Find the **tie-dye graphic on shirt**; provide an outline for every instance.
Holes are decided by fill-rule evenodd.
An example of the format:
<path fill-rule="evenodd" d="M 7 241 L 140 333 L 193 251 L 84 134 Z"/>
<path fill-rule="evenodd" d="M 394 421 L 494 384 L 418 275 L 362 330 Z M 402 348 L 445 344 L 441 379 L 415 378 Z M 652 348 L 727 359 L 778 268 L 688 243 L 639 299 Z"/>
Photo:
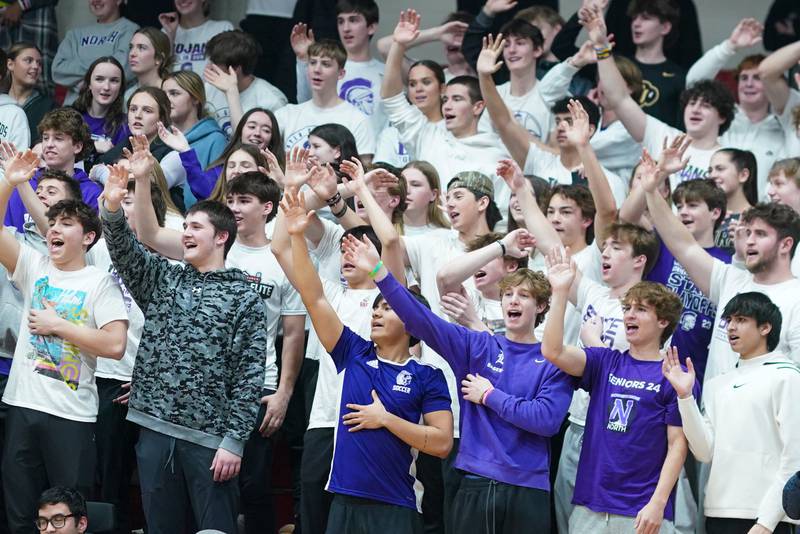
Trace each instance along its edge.
<path fill-rule="evenodd" d="M 77 390 L 80 383 L 81 361 L 79 349 L 71 343 L 56 336 L 46 336 L 30 334 L 30 343 L 34 351 L 28 356 L 35 361 L 34 372 L 58 380 L 64 381 L 70 389 Z M 85 303 L 87 295 L 85 291 L 66 289 L 50 286 L 48 277 L 43 277 L 35 282 L 32 298 L 31 308 L 35 310 L 45 309 L 45 303 L 49 306 L 54 307 L 59 316 L 74 324 L 82 325 L 86 322 L 88 313 L 85 308 Z"/>

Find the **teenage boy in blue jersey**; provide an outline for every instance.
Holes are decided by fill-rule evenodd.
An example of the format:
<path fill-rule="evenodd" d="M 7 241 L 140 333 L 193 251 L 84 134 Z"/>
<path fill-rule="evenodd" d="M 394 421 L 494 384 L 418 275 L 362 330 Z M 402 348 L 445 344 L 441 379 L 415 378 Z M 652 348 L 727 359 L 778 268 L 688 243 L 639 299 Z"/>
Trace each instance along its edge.
<path fill-rule="evenodd" d="M 674 514 L 674 489 L 687 454 L 687 443 L 682 431 L 676 392 L 661 373 L 663 356 L 659 350 L 675 328 L 683 307 L 680 298 L 661 284 L 640 281 L 625 292 L 622 302 L 625 337 L 629 346 L 625 351 L 599 346 L 581 348 L 563 344 L 564 314 L 577 269 L 563 248 L 557 246 L 547 256 L 548 278 L 553 289 L 552 306 L 545 327 L 541 348 L 543 356 L 566 373 L 580 378 L 580 386 L 591 394 L 573 498 L 574 508 L 569 520 L 569 531 L 608 534 L 619 532 L 671 533 Z"/>
<path fill-rule="evenodd" d="M 473 331 L 440 318 L 420 303 L 414 295 L 402 287 L 378 261 L 377 252 L 365 243 L 349 240 L 344 245 L 346 259 L 362 271 L 373 272 L 378 288 L 410 334 L 421 339 L 448 362 L 462 386 L 461 414 L 462 436 L 455 466 L 466 473 L 453 503 L 448 525 L 451 532 L 483 532 L 482 525 L 490 532 L 549 532 L 550 526 L 549 440 L 558 431 L 566 415 L 572 393 L 572 379 L 545 360 L 533 332 L 549 306 L 550 288 L 544 276 L 526 269 L 519 269 L 503 278 L 500 284 L 505 334 Z M 500 254 L 505 253 L 502 242 L 497 244 Z"/>
<path fill-rule="evenodd" d="M 340 419 L 336 429 L 333 459 L 327 489 L 335 495 L 330 511 L 326 530 L 327 534 L 359 532 L 404 533 L 422 534 L 421 497 L 414 473 L 417 450 L 439 457 L 446 457 L 452 446 L 453 422 L 447 385 L 443 373 L 410 355 L 410 347 L 418 342 L 409 335 L 387 301 L 379 297 L 373 303 L 370 339 L 363 339 L 345 326 L 325 296 L 322 283 L 310 258 L 304 233 L 313 213 L 306 212 L 304 198 L 289 189 L 281 202 L 287 230 L 290 235 L 294 280 L 322 345 L 334 361 L 338 373 L 344 373 L 339 406 Z"/>

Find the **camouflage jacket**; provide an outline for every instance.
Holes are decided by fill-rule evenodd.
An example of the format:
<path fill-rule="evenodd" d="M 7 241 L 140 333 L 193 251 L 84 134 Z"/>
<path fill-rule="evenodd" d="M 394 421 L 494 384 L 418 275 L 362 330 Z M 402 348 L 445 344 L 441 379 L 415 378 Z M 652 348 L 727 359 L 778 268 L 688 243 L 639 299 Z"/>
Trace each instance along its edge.
<path fill-rule="evenodd" d="M 136 357 L 129 408 L 128 419 L 149 429 L 210 448 L 224 448 L 239 455 L 243 453 L 244 444 L 255 425 L 265 370 L 266 334 L 265 306 L 239 269 L 226 269 L 202 273 L 188 265 L 175 265 L 145 249 L 129 228 L 121 210 L 109 212 L 102 208 L 104 234 L 113 264 L 146 318 Z"/>

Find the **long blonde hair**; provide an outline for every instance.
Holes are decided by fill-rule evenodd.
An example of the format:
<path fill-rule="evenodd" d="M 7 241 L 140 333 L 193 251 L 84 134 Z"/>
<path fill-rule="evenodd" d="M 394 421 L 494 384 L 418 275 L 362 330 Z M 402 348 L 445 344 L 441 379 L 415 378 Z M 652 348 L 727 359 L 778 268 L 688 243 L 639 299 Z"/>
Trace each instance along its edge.
<path fill-rule="evenodd" d="M 180 211 L 173 201 L 169 192 L 168 184 L 163 170 L 159 163 L 155 161 L 153 167 L 151 174 L 151 179 L 157 186 L 160 191 L 165 203 L 167 212 L 182 217 L 182 215 Z"/>
<path fill-rule="evenodd" d="M 201 77 L 193 71 L 185 70 L 180 70 L 171 72 L 165 76 L 162 82 L 162 89 L 164 84 L 167 80 L 172 79 L 197 102 L 196 106 L 197 116 L 198 120 L 205 118 L 208 114 L 206 107 L 207 100 L 203 81 Z"/>
<path fill-rule="evenodd" d="M 439 199 L 441 195 L 441 187 L 438 173 L 432 164 L 426 161 L 419 160 L 417 161 L 412 161 L 405 165 L 402 170 L 412 168 L 421 172 L 425 177 L 431 190 L 437 192 L 436 200 L 428 204 L 427 215 L 428 223 L 440 228 L 450 228 L 450 224 L 439 207 Z"/>
<path fill-rule="evenodd" d="M 258 148 L 252 145 L 244 144 L 239 144 L 230 151 L 230 155 L 226 159 L 222 166 L 222 170 L 214 187 L 208 199 L 225 204 L 226 198 L 227 168 L 227 160 L 236 152 L 240 150 L 244 151 L 255 160 L 257 167 L 269 168 L 268 162 Z"/>

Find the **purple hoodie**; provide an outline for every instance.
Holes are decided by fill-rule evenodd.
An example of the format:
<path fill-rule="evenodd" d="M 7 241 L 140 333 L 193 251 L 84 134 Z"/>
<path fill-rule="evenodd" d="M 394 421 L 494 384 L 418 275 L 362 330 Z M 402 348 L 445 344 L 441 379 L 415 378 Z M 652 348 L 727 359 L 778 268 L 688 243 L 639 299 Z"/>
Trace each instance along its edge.
<path fill-rule="evenodd" d="M 82 193 L 83 201 L 96 211 L 98 210 L 98 198 L 102 191 L 102 187 L 98 184 L 90 179 L 84 170 L 75 167 L 73 176 L 79 183 Z M 18 232 L 24 232 L 25 215 L 27 211 L 18 192 L 14 190 L 9 200 L 4 225 L 16 228 Z M 37 186 L 39 178 L 46 168 L 39 168 L 30 182 L 31 187 L 35 190 Z"/>
<path fill-rule="evenodd" d="M 501 335 L 473 331 L 441 319 L 419 302 L 390 275 L 377 284 L 383 296 L 404 323 L 408 333 L 424 341 L 451 365 L 458 384 L 469 373 L 477 373 L 489 380 L 495 388 L 487 397 L 485 407 L 461 398 L 461 439 L 455 466 L 467 472 L 509 484 L 550 491 L 549 472 L 550 438 L 557 433 L 566 416 L 573 391 L 574 380 L 547 361 L 541 354 L 540 344 L 524 344 L 510 341 Z"/>

